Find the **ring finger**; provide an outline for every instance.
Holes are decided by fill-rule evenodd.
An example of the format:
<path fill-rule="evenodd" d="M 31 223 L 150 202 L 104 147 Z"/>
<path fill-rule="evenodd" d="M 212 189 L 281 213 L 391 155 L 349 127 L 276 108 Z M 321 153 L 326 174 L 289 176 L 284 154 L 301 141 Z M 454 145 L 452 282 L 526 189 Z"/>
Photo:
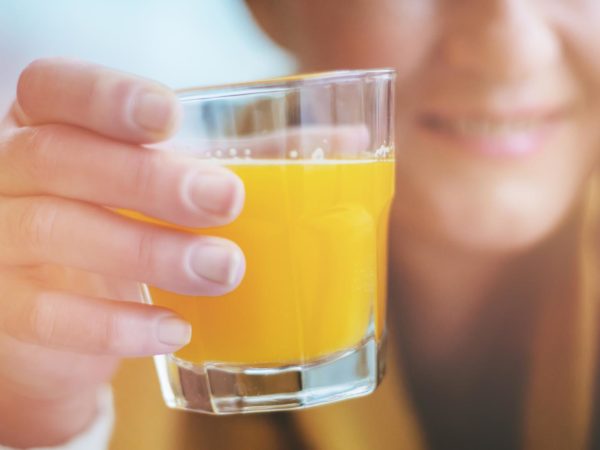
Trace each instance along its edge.
<path fill-rule="evenodd" d="M 21 266 L 44 263 L 68 266 L 106 275 L 149 283 L 158 287 L 183 294 L 198 295 L 221 295 L 235 288 L 241 280 L 245 267 L 244 257 L 239 247 L 230 241 L 215 237 L 199 236 L 129 219 L 103 208 L 70 200 L 52 197 L 25 197 L 4 199 L 0 203 L 0 264 Z"/>

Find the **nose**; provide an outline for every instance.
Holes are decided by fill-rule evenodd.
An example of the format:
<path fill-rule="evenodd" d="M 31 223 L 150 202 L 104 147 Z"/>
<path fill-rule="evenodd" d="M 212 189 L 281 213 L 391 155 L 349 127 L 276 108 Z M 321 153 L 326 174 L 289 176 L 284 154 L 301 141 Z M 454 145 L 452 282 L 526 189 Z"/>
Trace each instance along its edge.
<path fill-rule="evenodd" d="M 452 68 L 460 71 L 487 78 L 516 79 L 523 78 L 548 66 L 555 61 L 560 51 L 560 43 L 557 35 L 539 7 L 540 2 L 529 0 L 462 0 L 450 2 L 449 9 L 445 15 L 446 24 L 443 28 L 441 39 L 441 50 L 443 61 Z"/>

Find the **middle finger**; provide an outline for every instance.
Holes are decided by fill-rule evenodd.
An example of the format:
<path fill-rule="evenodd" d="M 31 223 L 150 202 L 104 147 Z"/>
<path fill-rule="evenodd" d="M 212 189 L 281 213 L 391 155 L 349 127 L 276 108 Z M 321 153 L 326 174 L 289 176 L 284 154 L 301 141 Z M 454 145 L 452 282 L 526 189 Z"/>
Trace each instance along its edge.
<path fill-rule="evenodd" d="M 243 184 L 237 176 L 227 169 L 216 164 L 159 150 L 118 142 L 84 130 L 62 125 L 45 125 L 18 129 L 4 142 L 0 142 L 0 167 L 11 168 L 0 172 L 0 194 L 15 196 L 52 195 L 108 206 L 136 210 L 153 217 L 189 227 L 219 226 L 230 222 L 240 213 L 244 198 Z"/>

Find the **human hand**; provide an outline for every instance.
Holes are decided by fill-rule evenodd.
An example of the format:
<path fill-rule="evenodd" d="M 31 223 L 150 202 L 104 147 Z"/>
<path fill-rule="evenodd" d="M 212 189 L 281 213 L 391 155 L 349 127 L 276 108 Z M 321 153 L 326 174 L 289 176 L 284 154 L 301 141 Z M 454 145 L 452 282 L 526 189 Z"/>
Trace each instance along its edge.
<path fill-rule="evenodd" d="M 172 352 L 189 342 L 191 327 L 167 309 L 139 303 L 138 281 L 180 293 L 217 296 L 234 289 L 243 276 L 244 258 L 236 244 L 223 239 L 189 234 L 128 219 L 112 209 L 134 210 L 158 219 L 193 228 L 226 224 L 239 214 L 245 193 L 240 179 L 224 168 L 143 146 L 166 138 L 176 128 L 179 111 L 174 94 L 162 85 L 89 64 L 59 59 L 35 61 L 21 73 L 15 105 L 0 127 L 0 418 L 0 444 L 22 447 L 59 444 L 85 428 L 95 416 L 97 387 L 111 379 L 120 358 Z"/>

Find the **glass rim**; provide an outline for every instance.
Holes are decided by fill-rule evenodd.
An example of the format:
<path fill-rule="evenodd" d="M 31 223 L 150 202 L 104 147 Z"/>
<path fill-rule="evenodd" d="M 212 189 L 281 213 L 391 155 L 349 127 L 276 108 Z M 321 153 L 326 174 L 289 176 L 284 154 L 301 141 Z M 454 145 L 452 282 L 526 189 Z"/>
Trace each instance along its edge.
<path fill-rule="evenodd" d="M 199 100 L 206 100 L 263 93 L 269 93 L 288 90 L 305 86 L 342 83 L 368 79 L 384 79 L 392 80 L 396 75 L 396 71 L 391 68 L 376 68 L 377 69 L 343 70 L 338 70 L 308 73 L 304 73 L 246 82 L 183 88 L 175 91 L 180 101 L 185 102 Z"/>

